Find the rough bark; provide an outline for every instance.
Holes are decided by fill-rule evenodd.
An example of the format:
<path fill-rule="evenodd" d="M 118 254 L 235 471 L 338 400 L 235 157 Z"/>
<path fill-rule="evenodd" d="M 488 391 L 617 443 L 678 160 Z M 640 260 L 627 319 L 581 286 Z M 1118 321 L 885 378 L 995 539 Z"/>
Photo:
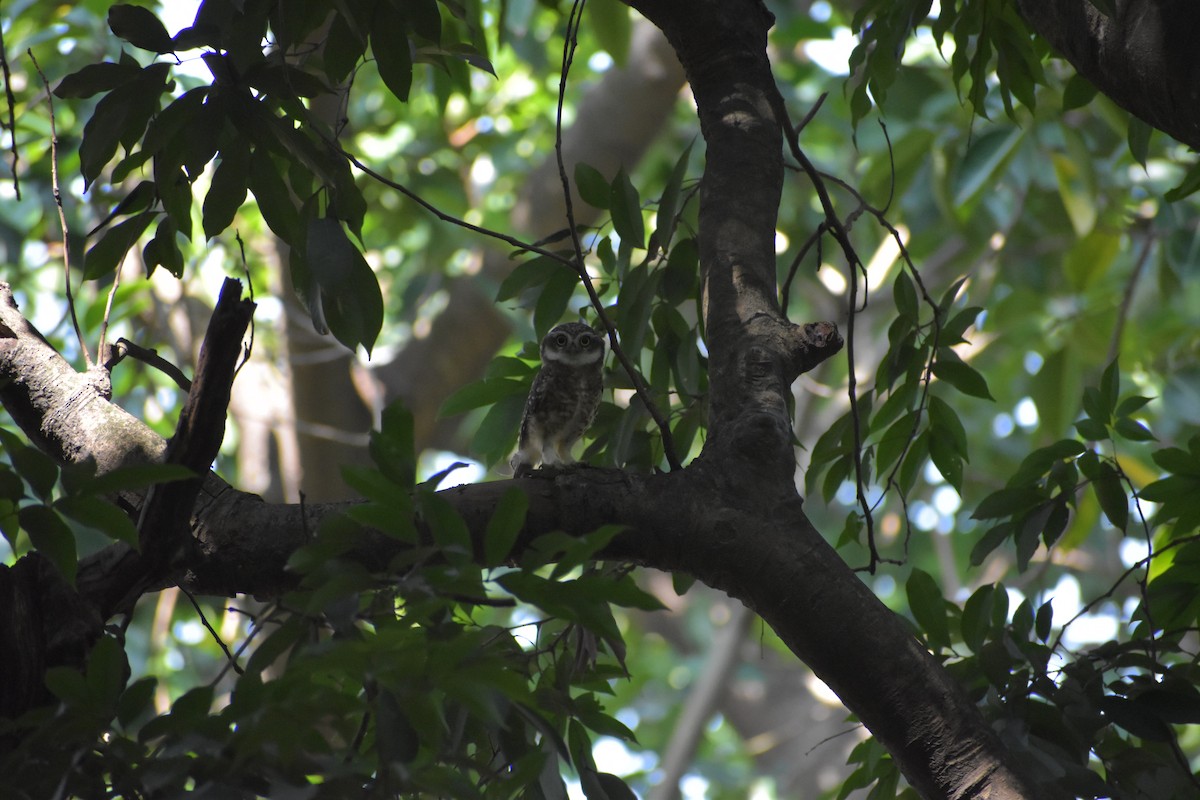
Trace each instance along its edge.
<path fill-rule="evenodd" d="M 1200 149 L 1200 50 L 1195 43 L 1196 30 L 1200 29 L 1200 5 L 1190 0 L 1115 0 L 1116 14 L 1110 19 L 1087 0 L 1019 0 L 1020 11 L 1032 29 L 1049 43 L 1106 96 L 1142 120 L 1195 149 Z"/>

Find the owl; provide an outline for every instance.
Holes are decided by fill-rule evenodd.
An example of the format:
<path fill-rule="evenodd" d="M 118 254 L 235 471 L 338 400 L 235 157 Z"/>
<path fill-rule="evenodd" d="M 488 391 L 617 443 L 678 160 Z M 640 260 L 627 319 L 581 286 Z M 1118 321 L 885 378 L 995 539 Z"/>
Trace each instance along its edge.
<path fill-rule="evenodd" d="M 517 450 L 511 461 L 515 476 L 526 474 L 537 464 L 552 465 L 571 463 L 571 447 L 582 436 L 594 419 L 602 391 L 602 372 L 605 349 L 604 338 L 587 325 L 577 321 L 557 325 L 543 339 L 540 346 L 542 365 L 532 384 L 522 417 Z"/>

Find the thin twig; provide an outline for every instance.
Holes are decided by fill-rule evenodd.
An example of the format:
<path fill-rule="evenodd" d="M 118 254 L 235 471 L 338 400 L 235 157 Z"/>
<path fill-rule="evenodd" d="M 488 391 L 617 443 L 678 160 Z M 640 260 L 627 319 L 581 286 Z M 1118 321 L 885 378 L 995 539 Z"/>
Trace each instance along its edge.
<path fill-rule="evenodd" d="M 1134 563 L 1120 575 L 1107 591 L 1083 605 L 1075 615 L 1061 626 L 1059 633 L 1051 647 L 1051 651 L 1055 651 L 1060 645 L 1068 627 L 1080 618 L 1088 613 L 1101 602 L 1112 597 L 1123 582 L 1137 571 L 1148 568 L 1154 559 L 1169 550 L 1182 545 L 1200 541 L 1200 534 L 1181 537 L 1165 544 L 1156 552 L 1150 554 Z"/>
<path fill-rule="evenodd" d="M 865 268 L 850 239 L 847 228 L 836 212 L 822 176 L 799 146 L 797 131 L 792 124 L 781 93 L 777 91 L 771 97 L 792 154 L 813 184 L 830 230 L 841 247 L 847 262 L 849 282 L 849 294 L 846 345 L 848 372 L 847 394 L 849 401 L 854 439 L 853 451 L 857 501 L 863 514 L 866 527 L 870 561 L 867 570 L 873 575 L 876 565 L 882 561 L 875 542 L 873 515 L 866 494 L 862 454 L 863 436 L 858 404 L 855 350 L 856 328 L 855 322 L 858 312 L 858 285 L 859 273 L 865 274 Z M 863 310 L 867 306 L 864 297 Z"/>
<path fill-rule="evenodd" d="M 46 89 L 49 114 L 49 121 L 51 136 L 51 168 L 52 190 L 58 213 L 62 234 L 65 295 L 70 316 L 78 342 L 87 367 L 91 369 L 93 363 L 78 321 L 71 285 L 69 233 L 58 178 L 58 144 L 53 97 L 48 81 L 30 48 L 27 53 L 32 62 Z"/>
<path fill-rule="evenodd" d="M 115 299 L 115 295 L 120 285 L 120 280 L 127 251 L 121 258 L 116 269 L 113 274 L 113 280 L 107 295 L 105 309 L 101 323 L 99 340 L 100 344 L 100 349 L 98 353 L 98 359 L 107 364 L 111 358 L 111 354 L 108 350 L 106 342 L 112 307 Z"/>
<path fill-rule="evenodd" d="M 12 89 L 12 83 L 9 65 L 7 59 L 2 27 L 0 25 L 0 72 L 2 72 L 5 88 L 8 117 L 8 122 L 7 126 L 11 136 L 12 171 L 15 196 L 16 200 L 21 201 L 21 194 L 18 170 L 19 160 L 15 122 L 15 111 L 16 99 Z"/>
<path fill-rule="evenodd" d="M 537 254 L 575 270 L 575 264 L 571 259 L 557 253 L 497 231 L 473 224 L 442 211 L 402 184 L 390 179 L 366 165 L 337 142 L 321 133 L 318 126 L 312 125 L 310 129 L 317 131 L 325 143 L 363 173 L 380 184 L 399 192 L 441 220 L 481 235 L 501 241 L 520 250 Z"/>
<path fill-rule="evenodd" d="M 189 599 L 200 618 L 203 625 L 224 653 L 229 664 L 234 671 L 239 675 L 244 674 L 244 670 L 238 665 L 236 659 L 219 635 L 209 622 L 201 607 L 192 593 L 183 587 L 179 587 L 183 594 Z"/>
<path fill-rule="evenodd" d="M 240 236 L 240 232 L 235 230 L 235 239 L 238 245 L 240 254 L 242 267 L 245 274 L 250 302 L 254 302 L 254 293 L 252 281 L 246 258 L 244 242 Z M 243 357 L 234 372 L 235 379 L 244 365 L 248 362 L 251 355 L 256 331 L 253 315 L 250 320 L 249 338 L 244 347 Z"/>
<path fill-rule="evenodd" d="M 192 383 L 185 375 L 180 368 L 158 355 L 156 350 L 140 346 L 124 338 L 119 338 L 112 350 L 112 356 L 105 362 L 104 367 L 110 371 L 126 357 L 131 357 L 161 371 L 169 377 L 185 392 L 190 391 Z"/>
<path fill-rule="evenodd" d="M 817 264 L 819 269 L 822 257 L 822 238 L 828 229 L 827 222 L 822 221 L 804 243 L 791 263 L 786 277 L 780 292 L 781 311 L 785 319 L 788 319 L 788 309 L 790 298 L 791 285 L 807 252 L 815 245 L 817 249 Z"/>
<path fill-rule="evenodd" d="M 1120 354 L 1120 346 L 1124 328 L 1130 311 L 1135 291 L 1152 252 L 1156 237 L 1152 231 L 1148 231 L 1142 248 L 1138 255 L 1133 269 L 1125 286 L 1112 336 L 1107 358 L 1107 362 L 1112 362 Z"/>
<path fill-rule="evenodd" d="M 228 612 L 245 614 L 253 621 L 245 638 L 234 653 L 234 659 L 232 663 L 236 664 L 236 659 L 246 651 L 257 634 L 263 630 L 264 626 L 263 618 L 270 622 L 274 614 L 278 609 L 278 604 L 273 604 L 266 609 L 264 614 L 254 615 L 234 606 L 226 607 Z M 231 662 L 226 662 L 222 669 L 209 685 L 215 686 L 229 670 Z"/>
<path fill-rule="evenodd" d="M 640 374 L 619 344 L 614 326 L 586 271 L 583 248 L 573 210 L 573 201 L 563 155 L 562 128 L 562 117 L 567 80 L 577 44 L 577 31 L 586 0 L 575 0 L 569 13 L 562 60 L 556 111 L 556 135 L 555 150 L 559 174 L 562 186 L 569 231 L 574 251 L 574 267 L 609 340 L 611 349 L 633 384 L 635 392 L 659 429 L 663 445 L 664 455 L 672 471 L 682 468 L 673 440 L 668 421 L 654 403 Z"/>
<path fill-rule="evenodd" d="M 816 115 L 824 103 L 828 96 L 828 92 L 823 92 L 809 110 L 806 114 L 794 128 L 794 136 L 798 138 L 800 134 L 809 123 Z"/>

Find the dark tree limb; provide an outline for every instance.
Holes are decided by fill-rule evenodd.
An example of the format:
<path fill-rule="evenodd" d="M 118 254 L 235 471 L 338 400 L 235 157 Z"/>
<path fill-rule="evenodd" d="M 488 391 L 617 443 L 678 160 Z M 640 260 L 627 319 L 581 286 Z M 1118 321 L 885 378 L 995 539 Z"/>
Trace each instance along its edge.
<path fill-rule="evenodd" d="M 223 285 L 200 349 L 196 370 L 174 434 L 167 447 L 165 458 L 167 463 L 183 466 L 195 474 L 197 478 L 158 484 L 151 487 L 141 507 L 139 523 L 140 551 L 136 558 L 126 559 L 120 571 L 122 583 L 109 582 L 114 591 L 106 593 L 97 603 L 103 616 L 131 611 L 138 598 L 148 588 L 162 583 L 168 573 L 187 564 L 193 544 L 191 533 L 192 510 L 224 438 L 227 411 L 236 367 L 243 350 L 243 339 L 253 315 L 256 304 L 241 297 L 242 286 L 239 280 L 227 278 Z"/>
<path fill-rule="evenodd" d="M 1110 19 L 1088 0 L 1019 0 L 1018 7 L 1031 28 L 1047 41 L 1102 93 L 1143 121 L 1200 151 L 1200 49 L 1196 45 L 1196 33 L 1200 28 L 1200 5 L 1190 0 L 1115 0 L 1116 14 Z"/>

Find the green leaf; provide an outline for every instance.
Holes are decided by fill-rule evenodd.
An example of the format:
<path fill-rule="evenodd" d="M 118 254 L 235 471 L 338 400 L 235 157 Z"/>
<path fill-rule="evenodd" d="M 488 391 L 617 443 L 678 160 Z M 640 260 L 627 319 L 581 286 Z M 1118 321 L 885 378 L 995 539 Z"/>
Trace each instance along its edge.
<path fill-rule="evenodd" d="M 370 36 L 371 48 L 381 78 L 391 93 L 402 102 L 408 102 L 413 76 L 413 67 L 408 35 L 406 18 L 390 2 L 377 3 L 375 16 Z"/>
<path fill-rule="evenodd" d="M 383 323 L 383 299 L 378 281 L 361 253 L 351 242 L 339 221 L 330 217 L 318 217 L 309 224 L 307 239 L 307 262 L 319 293 L 309 302 L 319 302 L 329 329 L 340 342 L 352 350 L 361 344 L 369 356 Z"/>
<path fill-rule="evenodd" d="M 404 711 L 400 702 L 392 691 L 386 688 L 379 688 L 375 704 L 376 719 L 375 723 L 377 748 L 381 765 L 409 764 L 418 756 L 421 742 L 420 735 Z"/>
<path fill-rule="evenodd" d="M 1102 376 L 1099 388 L 1102 413 L 1091 415 L 1100 420 L 1107 420 L 1114 414 L 1120 391 L 1120 374 L 1118 362 L 1115 358 L 1107 367 Z"/>
<path fill-rule="evenodd" d="M 1067 111 L 1088 105 L 1097 93 L 1096 87 L 1077 73 L 1068 80 L 1063 93 L 1062 110 Z"/>
<path fill-rule="evenodd" d="M 1115 415 L 1119 418 L 1128 416 L 1139 410 L 1155 398 L 1140 396 L 1130 396 L 1121 401 L 1118 405 L 1115 411 Z"/>
<path fill-rule="evenodd" d="M 88 233 L 89 237 L 94 235 L 109 224 L 114 219 L 118 216 L 131 214 L 147 210 L 156 199 L 156 190 L 154 182 L 145 180 L 139 182 L 117 205 L 109 214 Z"/>
<path fill-rule="evenodd" d="M 1191 685 L 1181 685 L 1176 688 L 1152 688 L 1138 694 L 1136 698 L 1137 703 L 1159 715 L 1164 721 L 1174 724 L 1200 724 L 1200 696 Z"/>
<path fill-rule="evenodd" d="M 524 526 L 528 505 L 528 498 L 522 490 L 514 487 L 506 491 L 501 497 L 487 525 L 484 542 L 484 557 L 486 566 L 498 566 L 504 563 Z"/>
<path fill-rule="evenodd" d="M 382 413 L 380 430 L 370 435 L 369 450 L 371 458 L 382 473 L 397 486 L 405 490 L 411 490 L 415 483 L 415 447 L 413 414 L 398 400 L 389 404 Z"/>
<path fill-rule="evenodd" d="M 111 6 L 108 13 L 108 24 L 113 33 L 118 37 L 137 47 L 160 54 L 172 52 L 175 46 L 163 23 L 148 8 L 124 4 Z"/>
<path fill-rule="evenodd" d="M 1128 125 L 1127 139 L 1130 152 L 1136 162 L 1145 168 L 1147 163 L 1149 143 L 1154 130 L 1149 124 L 1130 114 Z"/>
<path fill-rule="evenodd" d="M 678 206 L 679 197 L 683 181 L 686 175 L 693 144 L 689 144 L 676 162 L 665 186 L 659 202 L 657 216 L 657 234 L 658 246 L 664 250 L 669 250 L 677 222 Z"/>
<path fill-rule="evenodd" d="M 490 405 L 508 396 L 527 393 L 530 386 L 529 380 L 513 380 L 506 378 L 486 378 L 461 388 L 445 400 L 438 414 L 440 418 L 450 417 L 477 408 Z"/>
<path fill-rule="evenodd" d="M 1053 618 L 1052 600 L 1048 600 L 1037 609 L 1035 625 L 1035 630 L 1038 637 L 1042 642 L 1047 642 L 1050 636 L 1052 628 Z"/>
<path fill-rule="evenodd" d="M 1177 447 L 1168 447 L 1157 451 L 1152 454 L 1153 461 L 1167 471 L 1179 475 L 1200 478 L 1200 456 Z"/>
<path fill-rule="evenodd" d="M 1090 165 L 1081 165 L 1072 157 L 1065 153 L 1051 153 L 1051 162 L 1057 179 L 1060 198 L 1071 222 L 1077 237 L 1083 238 L 1094 229 L 1098 214 L 1095 202 L 1096 195 L 1090 173 Z"/>
<path fill-rule="evenodd" d="M 86 679 L 90 702 L 108 710 L 115 705 L 124 688 L 129 669 L 125 653 L 120 644 L 112 636 L 101 635 L 87 656 Z"/>
<path fill-rule="evenodd" d="M 1141 739 L 1154 742 L 1169 742 L 1175 738 L 1171 729 L 1160 716 L 1150 709 L 1132 700 L 1112 695 L 1108 695 L 1100 699 L 1097 706 L 1109 721 Z"/>
<path fill-rule="evenodd" d="M 119 145 L 124 144 L 127 150 L 131 149 L 145 130 L 151 116 L 158 107 L 161 94 L 166 91 L 170 65 L 160 62 L 144 67 L 134 78 L 112 90 L 98 102 L 84 128 L 83 139 L 79 146 L 80 169 L 87 189 L 113 157 Z"/>
<path fill-rule="evenodd" d="M 1106 274 L 1114 264 L 1122 249 L 1122 240 L 1119 234 L 1097 227 L 1073 243 L 1063 259 L 1063 268 L 1073 289 L 1081 291 L 1092 285 Z"/>
<path fill-rule="evenodd" d="M 1166 192 L 1164 198 L 1169 202 L 1174 203 L 1191 195 L 1200 189 L 1200 160 L 1191 165 L 1178 185 Z"/>
<path fill-rule="evenodd" d="M 917 411 L 910 411 L 891 424 L 876 445 L 875 462 L 876 466 L 881 472 L 890 469 L 905 448 L 917 435 Z"/>
<path fill-rule="evenodd" d="M 421 515 L 442 555 L 452 564 L 463 564 L 469 562 L 473 555 L 473 546 L 469 530 L 464 520 L 450 503 L 438 494 L 431 492 L 420 492 L 417 496 L 417 502 Z"/>
<path fill-rule="evenodd" d="M 168 216 L 164 216 L 159 220 L 154 237 L 144 246 L 142 255 L 147 274 L 151 274 L 156 267 L 162 266 L 168 270 L 174 277 L 179 278 L 183 273 L 183 256 L 176 239 L 177 229 L 174 219 Z"/>
<path fill-rule="evenodd" d="M 146 211 L 128 219 L 109 229 L 102 236 L 87 252 L 84 259 L 85 279 L 94 280 L 104 277 L 115 270 L 128 252 L 136 243 L 154 218 L 159 214 L 155 211 Z"/>
<path fill-rule="evenodd" d="M 84 676 L 79 670 L 71 667 L 58 666 L 48 668 L 45 673 L 45 683 L 47 688 L 58 698 L 68 706 L 83 707 L 88 704 L 89 696 Z"/>
<path fill-rule="evenodd" d="M 622 240 L 622 244 L 641 249 L 645 249 L 645 234 L 639 194 L 622 167 L 613 179 L 611 194 L 611 207 L 614 230 Z"/>
<path fill-rule="evenodd" d="M 988 530 L 973 546 L 970 555 L 970 561 L 973 566 L 980 566 L 989 554 L 1011 536 L 1012 528 L 1011 523 L 1003 523 Z"/>
<path fill-rule="evenodd" d="M 685 573 L 677 571 L 671 573 L 672 581 L 672 587 L 676 595 L 681 597 L 685 595 L 688 591 L 696 582 L 696 578 Z"/>
<path fill-rule="evenodd" d="M 121 726 L 127 729 L 140 717 L 152 711 L 154 697 L 157 685 L 157 677 L 149 676 L 140 679 L 126 687 L 117 703 L 116 717 Z"/>
<path fill-rule="evenodd" d="M 962 457 L 951 439 L 931 429 L 929 440 L 929 455 L 938 471 L 955 490 L 961 493 L 964 476 L 964 465 Z"/>
<path fill-rule="evenodd" d="M 547 536 L 539 537 L 533 547 L 544 553 L 547 562 L 556 561 L 555 566 L 550 575 L 551 579 L 558 579 L 590 560 L 620 533 L 627 529 L 623 525 L 604 525 L 589 533 L 582 536 L 574 536 L 552 533 Z"/>
<path fill-rule="evenodd" d="M 0 427 L 0 443 L 8 454 L 14 470 L 30 487 L 38 498 L 45 500 L 49 498 L 59 477 L 59 468 L 51 458 L 35 448 L 27 445 L 14 434 Z"/>
<path fill-rule="evenodd" d="M 1129 417 L 1120 417 L 1116 419 L 1113 427 L 1115 432 L 1124 438 L 1133 441 L 1152 441 L 1156 439 L 1152 432 L 1142 423 Z"/>
<path fill-rule="evenodd" d="M 18 512 L 19 521 L 22 529 L 26 532 L 33 546 L 55 565 L 68 583 L 74 583 L 77 566 L 77 553 L 74 535 L 59 515 L 46 506 L 26 506 Z"/>
<path fill-rule="evenodd" d="M 569 267 L 547 256 L 539 256 L 517 264 L 501 283 L 496 295 L 496 301 L 504 301 L 518 296 L 527 289 L 544 285 L 555 276 L 564 273 L 575 275 Z"/>
<path fill-rule="evenodd" d="M 966 207 L 981 197 L 985 191 L 996 185 L 998 174 L 1016 151 L 1024 135 L 1023 129 L 1013 126 L 1005 126 L 974 138 L 965 155 L 956 176 L 954 202 L 957 207 Z"/>
<path fill-rule="evenodd" d="M 393 0 L 394 5 L 398 6 L 406 18 L 412 31 L 422 38 L 434 44 L 440 43 L 442 32 L 442 23 L 438 3 L 433 0 Z"/>
<path fill-rule="evenodd" d="M 990 628 L 996 587 L 990 583 L 979 588 L 966 602 L 964 606 L 961 621 L 961 631 L 963 639 L 972 652 L 979 653 L 982 649 Z"/>
<path fill-rule="evenodd" d="M 1125 492 L 1125 488 L 1117 471 L 1108 462 L 1101 462 L 1099 468 L 1100 476 L 1093 480 L 1092 485 L 1104 514 L 1114 526 L 1123 531 L 1127 529 L 1129 509 L 1129 499 Z"/>
<path fill-rule="evenodd" d="M 946 602 L 936 581 L 927 573 L 919 569 L 914 568 L 906 584 L 906 591 L 910 608 L 915 618 L 925 633 L 931 645 L 935 648 L 949 647 L 949 630 L 946 609 Z"/>
<path fill-rule="evenodd" d="M 543 287 L 534 309 L 534 327 L 539 340 L 547 334 L 551 328 L 561 320 L 574 293 L 579 284 L 579 277 L 566 269 L 560 269 L 554 273 Z"/>
<path fill-rule="evenodd" d="M 87 65 L 62 79 L 54 90 L 54 95 L 62 99 L 84 99 L 113 89 L 136 78 L 141 71 L 139 67 L 131 64 L 106 62 Z"/>
<path fill-rule="evenodd" d="M 248 185 L 254 195 L 258 209 L 270 229 L 285 242 L 295 249 L 301 249 L 305 243 L 301 220 L 290 191 L 268 151 L 263 148 L 257 148 L 251 161 Z"/>
<path fill-rule="evenodd" d="M 516 442 L 517 433 L 525 404 L 525 398 L 520 395 L 511 395 L 493 404 L 480 424 L 471 443 L 471 452 L 476 453 L 489 465 L 495 464 L 506 458 L 512 451 Z"/>
<path fill-rule="evenodd" d="M 126 513 L 114 505 L 94 496 L 80 495 L 62 498 L 55 502 L 54 508 L 65 516 L 83 525 L 100 531 L 111 538 L 137 548 L 139 543 L 138 529 Z"/>
<path fill-rule="evenodd" d="M 587 7 L 590 28 L 600 46 L 612 56 L 613 60 L 618 67 L 623 67 L 628 57 L 632 32 L 632 22 L 628 7 L 616 0 L 592 0 Z"/>
<path fill-rule="evenodd" d="M 670 250 L 661 287 L 664 299 L 675 306 L 690 300 L 694 296 L 699 273 L 699 257 L 695 239 L 690 237 L 681 240 Z M 660 209 L 660 231 L 663 224 Z"/>
<path fill-rule="evenodd" d="M 919 319 L 919 303 L 915 287 L 911 278 L 903 268 L 898 272 L 893 285 L 893 294 L 897 312 L 901 316 L 911 320 L 914 324 Z"/>
<path fill-rule="evenodd" d="M 986 381 L 980 373 L 963 361 L 944 361 L 940 359 L 933 364 L 933 375 L 965 394 L 983 399 L 994 401 L 994 397 L 990 394 Z"/>
<path fill-rule="evenodd" d="M 128 491 L 137 491 L 154 485 L 176 481 L 192 479 L 198 477 L 193 471 L 180 464 L 140 464 L 120 467 L 110 472 L 94 476 L 88 475 L 81 477 L 74 471 L 65 472 L 63 476 L 64 487 L 71 495 L 107 495 Z"/>
<path fill-rule="evenodd" d="M 202 227 L 207 240 L 215 237 L 231 225 L 237 211 L 245 201 L 248 189 L 251 164 L 251 149 L 247 146 L 232 146 L 222 151 L 221 158 L 214 172 L 209 190 L 205 196 L 202 209 Z"/>
<path fill-rule="evenodd" d="M 597 169 L 583 162 L 578 162 L 575 167 L 574 174 L 576 187 L 581 198 L 590 205 L 597 209 L 608 210 L 611 205 L 612 188 L 609 183 Z"/>
<path fill-rule="evenodd" d="M 1088 441 L 1102 441 L 1108 439 L 1109 435 L 1107 427 L 1102 423 L 1092 419 L 1084 419 L 1076 422 L 1074 426 L 1081 437 Z"/>
<path fill-rule="evenodd" d="M 961 310 L 948 322 L 942 326 L 938 339 L 939 346 L 952 346 L 963 342 L 965 331 L 972 325 L 984 309 L 980 307 L 969 307 Z"/>

